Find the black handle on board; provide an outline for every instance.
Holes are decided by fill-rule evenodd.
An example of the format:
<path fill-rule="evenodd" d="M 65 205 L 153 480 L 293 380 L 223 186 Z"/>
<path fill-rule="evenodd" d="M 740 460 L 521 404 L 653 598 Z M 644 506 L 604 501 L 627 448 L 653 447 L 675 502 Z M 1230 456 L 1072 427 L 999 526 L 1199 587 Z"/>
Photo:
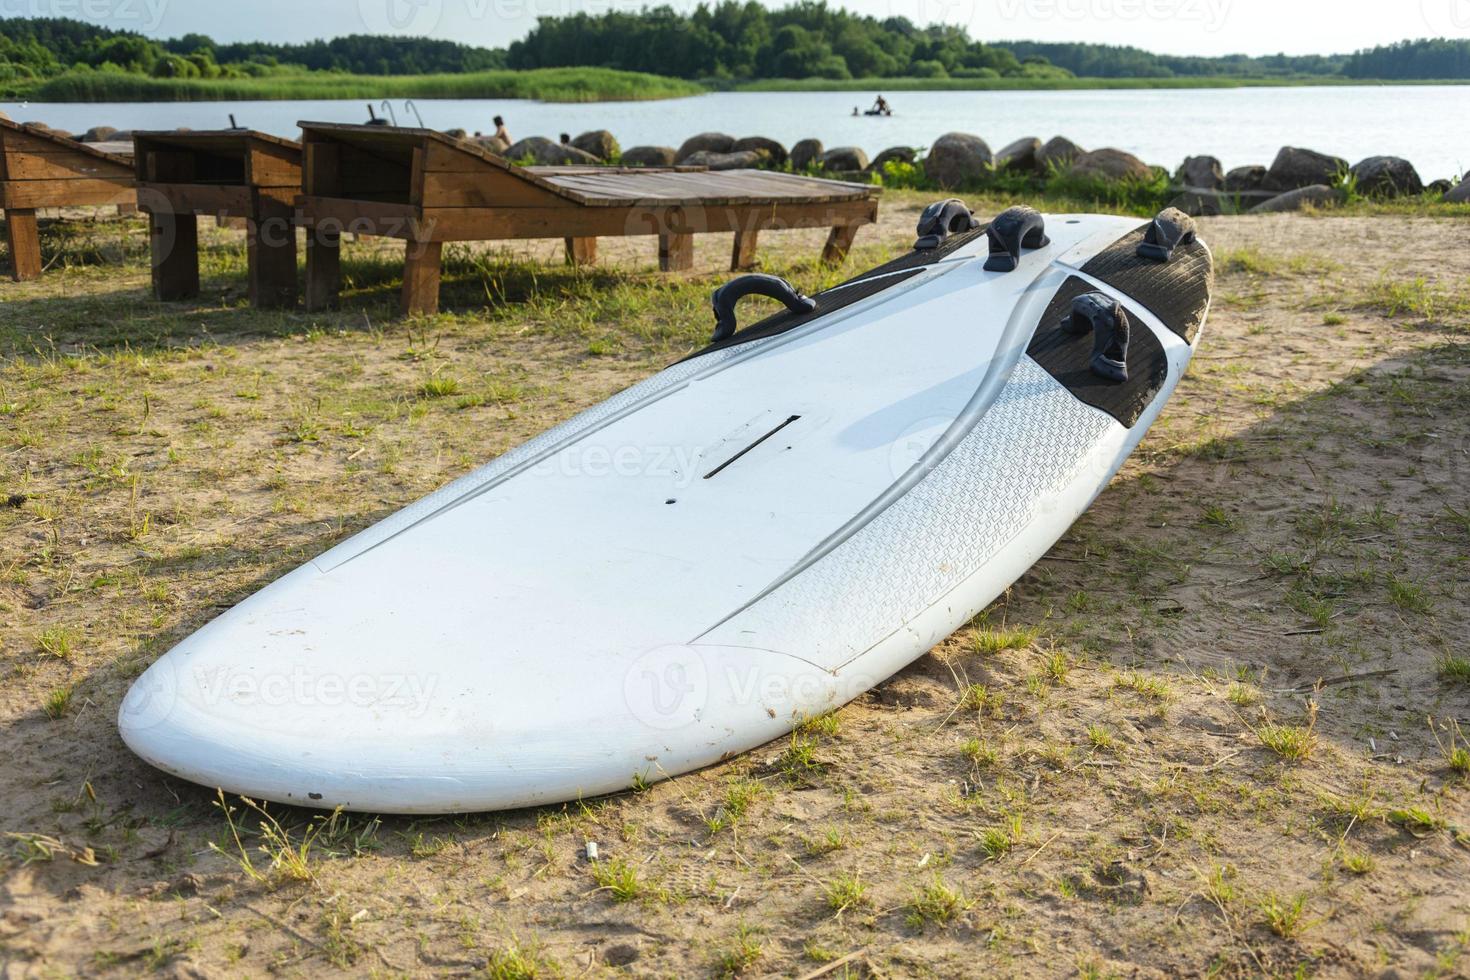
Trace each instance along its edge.
<path fill-rule="evenodd" d="M 761 295 L 781 301 L 793 313 L 806 313 L 815 309 L 817 302 L 801 293 L 786 280 L 774 275 L 755 273 L 739 277 L 717 288 L 710 297 L 716 323 L 711 342 L 719 342 L 732 336 L 736 330 L 735 306 L 740 299 L 750 295 Z"/>

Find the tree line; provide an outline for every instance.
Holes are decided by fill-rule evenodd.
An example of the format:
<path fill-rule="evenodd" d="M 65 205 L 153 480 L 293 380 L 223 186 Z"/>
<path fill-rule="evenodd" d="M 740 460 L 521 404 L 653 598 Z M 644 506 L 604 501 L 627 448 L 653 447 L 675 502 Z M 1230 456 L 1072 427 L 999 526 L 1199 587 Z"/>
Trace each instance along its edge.
<path fill-rule="evenodd" d="M 62 18 L 0 18 L 0 82 L 50 78 L 68 71 L 102 71 L 170 78 L 233 78 L 310 71 L 389 75 L 473 72 L 500 68 L 599 67 L 639 71 L 694 80 L 997 77 L 1338 77 L 1369 79 L 1470 79 L 1470 40 L 1434 39 L 1401 42 L 1343 55 L 1193 57 L 1159 54 L 1128 46 L 1020 41 L 981 43 L 954 26 L 917 26 L 904 17 L 878 18 L 850 13 L 815 0 L 771 10 L 752 0 L 724 0 L 683 14 L 667 6 L 540 19 L 527 37 L 501 50 L 426 38 L 356 35 L 289 45 L 260 42 L 218 43 L 203 33 L 162 40 Z"/>

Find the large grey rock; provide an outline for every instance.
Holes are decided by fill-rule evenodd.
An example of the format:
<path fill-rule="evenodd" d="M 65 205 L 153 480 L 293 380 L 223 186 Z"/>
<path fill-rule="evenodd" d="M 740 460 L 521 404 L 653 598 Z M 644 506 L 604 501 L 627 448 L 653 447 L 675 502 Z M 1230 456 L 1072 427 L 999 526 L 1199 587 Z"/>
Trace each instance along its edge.
<path fill-rule="evenodd" d="M 103 142 L 113 139 L 118 130 L 114 127 L 102 125 L 90 128 L 81 136 L 81 141 L 90 143 L 95 142 Z"/>
<path fill-rule="evenodd" d="M 1343 194 L 1339 189 L 1323 184 L 1315 184 L 1282 193 L 1250 209 L 1252 214 L 1299 211 L 1305 208 L 1334 204 L 1342 200 Z"/>
<path fill-rule="evenodd" d="M 947 190 L 980 179 L 988 173 L 993 161 L 992 153 L 983 139 L 976 135 L 952 131 L 942 136 L 934 143 L 924 161 L 924 170 L 927 177 Z"/>
<path fill-rule="evenodd" d="M 913 164 L 917 153 L 913 147 L 905 146 L 893 146 L 882 151 L 870 162 L 868 170 L 878 173 L 882 173 L 886 164 L 890 162 Z"/>
<path fill-rule="evenodd" d="M 1074 160 L 1085 152 L 1083 148 L 1063 136 L 1055 136 L 1041 147 L 1036 156 L 1038 169 L 1045 174 L 1055 170 L 1064 170 Z"/>
<path fill-rule="evenodd" d="M 790 162 L 794 171 L 802 171 L 807 169 L 814 163 L 819 161 L 824 151 L 824 147 L 821 141 L 817 139 L 804 139 L 797 142 L 792 148 L 790 154 Z"/>
<path fill-rule="evenodd" d="M 772 166 L 784 167 L 789 155 L 784 145 L 775 140 L 760 136 L 750 136 L 736 140 L 731 148 L 731 152 L 751 151 L 764 151 L 767 155 Z"/>
<path fill-rule="evenodd" d="M 1262 189 L 1284 191 L 1316 185 L 1332 185 L 1339 175 L 1348 169 L 1348 163 L 1340 158 L 1307 149 L 1286 146 L 1281 148 L 1263 180 Z"/>
<path fill-rule="evenodd" d="M 1440 178 L 1432 181 L 1425 185 L 1426 192 L 1437 194 L 1442 196 L 1450 191 L 1455 186 L 1453 182 L 1447 179 Z"/>
<path fill-rule="evenodd" d="M 994 167 L 998 170 L 1007 170 L 1019 172 L 1030 172 L 1038 170 L 1037 157 L 1042 148 L 1041 140 L 1033 137 L 1026 137 L 1015 141 L 998 151 L 994 157 Z"/>
<path fill-rule="evenodd" d="M 1275 192 L 1261 191 L 1242 191 L 1234 192 L 1193 188 L 1187 188 L 1169 202 L 1169 206 L 1177 208 L 1192 216 L 1226 215 L 1243 213 L 1255 206 L 1276 196 Z"/>
<path fill-rule="evenodd" d="M 869 161 L 867 155 L 860 147 L 837 147 L 823 153 L 820 159 L 822 169 L 834 171 L 860 171 L 867 168 Z"/>
<path fill-rule="evenodd" d="M 492 135 L 472 137 L 470 141 L 492 154 L 501 157 L 507 156 L 510 145 L 504 139 Z"/>
<path fill-rule="evenodd" d="M 1152 177 L 1153 171 L 1136 156 L 1115 148 L 1103 148 L 1082 154 L 1072 162 L 1071 171 L 1072 175 L 1084 178 L 1116 181 L 1133 180 L 1146 180 Z"/>
<path fill-rule="evenodd" d="M 676 160 L 677 152 L 674 148 L 662 146 L 637 146 L 623 151 L 621 158 L 622 164 L 628 166 L 653 167 L 666 167 L 673 166 Z"/>
<path fill-rule="evenodd" d="M 1409 161 L 1396 156 L 1371 156 L 1354 165 L 1351 171 L 1355 178 L 1358 191 L 1374 196 L 1393 197 L 1405 195 L 1418 195 L 1424 193 L 1424 185 L 1418 173 Z"/>
<path fill-rule="evenodd" d="M 580 134 L 571 141 L 571 146 L 588 154 L 603 162 L 608 162 L 619 156 L 620 147 L 615 137 L 608 130 L 595 130 Z"/>
<path fill-rule="evenodd" d="M 1212 156 L 1201 155 L 1187 157 L 1176 172 L 1175 179 L 1185 187 L 1206 190 L 1219 190 L 1225 187 L 1225 175 L 1220 161 Z"/>
<path fill-rule="evenodd" d="M 720 153 L 709 151 L 698 151 L 679 161 L 682 166 L 703 166 L 713 171 L 757 168 L 764 164 L 768 158 L 764 151 L 744 150 L 738 152 Z"/>
<path fill-rule="evenodd" d="M 509 147 L 504 154 L 509 160 L 518 161 L 529 157 L 535 165 L 596 164 L 600 162 L 596 157 L 574 147 L 559 143 L 543 137 L 533 136 L 520 140 Z"/>
<path fill-rule="evenodd" d="M 1250 165 L 1233 168 L 1224 176 L 1224 189 L 1229 192 L 1253 192 L 1262 190 L 1267 171 L 1266 167 L 1259 165 Z"/>
<path fill-rule="evenodd" d="M 1470 203 L 1470 176 L 1466 176 L 1459 184 L 1444 194 L 1443 201 L 1447 203 Z"/>
<path fill-rule="evenodd" d="M 676 152 L 676 161 L 682 163 L 692 154 L 703 151 L 719 153 L 727 153 L 731 151 L 735 141 L 734 137 L 719 132 L 706 132 L 686 139 Z"/>

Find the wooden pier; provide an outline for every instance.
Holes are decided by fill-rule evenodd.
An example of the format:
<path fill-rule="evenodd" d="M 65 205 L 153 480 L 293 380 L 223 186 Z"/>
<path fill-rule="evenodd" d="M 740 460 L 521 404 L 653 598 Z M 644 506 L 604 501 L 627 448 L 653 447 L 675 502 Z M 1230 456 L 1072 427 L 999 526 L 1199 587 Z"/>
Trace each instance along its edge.
<path fill-rule="evenodd" d="M 298 302 L 297 242 L 294 204 L 302 183 L 301 149 L 298 143 L 252 130 L 231 129 L 208 131 L 137 132 L 134 136 L 138 207 L 149 215 L 154 294 L 164 300 L 192 298 L 199 292 L 197 215 L 242 219 L 246 226 L 249 300 L 260 308 L 290 308 Z"/>
<path fill-rule="evenodd" d="M 132 205 L 134 200 L 134 172 L 130 156 L 99 150 L 89 145 L 37 128 L 0 119 L 0 209 L 4 209 L 12 267 L 11 274 L 16 281 L 36 278 L 43 272 L 36 211 L 40 209 L 86 206 Z"/>
<path fill-rule="evenodd" d="M 296 218 L 307 226 L 306 303 L 309 310 L 335 305 L 339 289 L 340 234 L 345 231 L 403 239 L 406 244 L 401 310 L 406 314 L 437 312 L 442 248 L 444 242 L 544 238 L 564 238 L 569 262 L 593 263 L 599 236 L 657 236 L 660 267 L 667 271 L 690 269 L 696 233 L 735 232 L 731 268 L 745 268 L 753 263 L 757 235 L 764 230 L 822 227 L 831 228 L 822 258 L 835 263 L 845 256 L 859 227 L 876 220 L 879 188 L 759 170 L 713 172 L 689 168 L 516 167 L 474 145 L 431 130 L 303 122 L 303 177 Z"/>

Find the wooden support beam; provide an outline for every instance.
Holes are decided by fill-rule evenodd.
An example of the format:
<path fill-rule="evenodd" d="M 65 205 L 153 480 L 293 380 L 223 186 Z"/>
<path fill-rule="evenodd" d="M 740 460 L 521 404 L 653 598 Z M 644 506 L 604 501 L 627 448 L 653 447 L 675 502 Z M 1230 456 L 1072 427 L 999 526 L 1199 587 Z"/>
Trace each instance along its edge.
<path fill-rule="evenodd" d="M 832 228 L 824 247 L 821 260 L 824 264 L 833 265 L 840 264 L 846 257 L 851 247 L 859 226 L 855 224 L 839 225 Z"/>
<path fill-rule="evenodd" d="M 180 214 L 167 212 L 149 211 L 152 280 L 155 296 L 162 301 L 194 298 L 199 292 L 197 217 L 192 212 Z"/>
<path fill-rule="evenodd" d="M 432 315 L 438 313 L 441 264 L 442 242 L 436 241 L 420 242 L 408 241 L 405 250 L 405 266 L 401 300 L 401 312 L 405 315 Z"/>
<path fill-rule="evenodd" d="M 595 265 L 597 257 L 597 237 L 568 237 L 564 239 L 567 264 L 577 266 L 590 266 Z"/>
<path fill-rule="evenodd" d="M 747 230 L 737 230 L 734 235 L 731 264 L 731 271 L 740 271 L 755 268 L 757 264 L 756 252 L 758 233 L 758 228 L 751 228 Z"/>
<path fill-rule="evenodd" d="M 658 236 L 659 248 L 658 253 L 660 270 L 665 272 L 674 271 L 687 271 L 693 267 L 693 256 L 694 236 L 690 234 L 661 234 Z"/>
<path fill-rule="evenodd" d="M 298 293 L 296 274 L 297 248 L 295 228 L 287 218 L 278 214 L 273 214 L 263 220 L 248 219 L 246 232 L 248 279 L 248 293 L 251 304 L 261 308 L 294 308 Z"/>
<path fill-rule="evenodd" d="M 12 269 L 12 278 L 18 282 L 39 277 L 42 270 L 38 225 L 34 209 L 6 209 L 5 214 Z"/>
<path fill-rule="evenodd" d="M 339 302 L 340 282 L 340 232 L 334 228 L 308 227 L 306 237 L 305 306 L 308 311 L 317 311 L 336 308 Z"/>

